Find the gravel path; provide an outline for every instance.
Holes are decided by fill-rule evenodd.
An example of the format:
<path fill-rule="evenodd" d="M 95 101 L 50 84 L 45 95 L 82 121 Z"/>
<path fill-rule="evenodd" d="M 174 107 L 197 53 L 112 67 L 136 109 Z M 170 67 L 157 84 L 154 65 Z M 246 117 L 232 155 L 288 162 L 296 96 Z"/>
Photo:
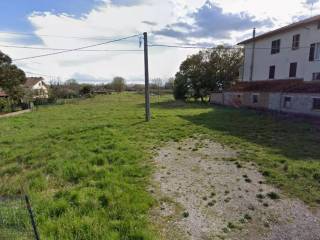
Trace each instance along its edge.
<path fill-rule="evenodd" d="M 159 228 L 163 239 L 188 239 L 192 240 L 201 239 L 228 239 L 233 240 L 237 239 L 256 240 L 320 240 L 320 210 L 310 210 L 305 204 L 298 200 L 287 199 L 278 189 L 266 184 L 264 178 L 257 170 L 253 163 L 241 163 L 236 161 L 237 153 L 233 150 L 208 140 L 201 140 L 189 139 L 181 143 L 171 143 L 159 150 L 155 162 L 157 170 L 154 174 L 154 183 L 151 190 L 159 201 L 159 206 L 153 210 L 152 214 L 155 222 Z"/>

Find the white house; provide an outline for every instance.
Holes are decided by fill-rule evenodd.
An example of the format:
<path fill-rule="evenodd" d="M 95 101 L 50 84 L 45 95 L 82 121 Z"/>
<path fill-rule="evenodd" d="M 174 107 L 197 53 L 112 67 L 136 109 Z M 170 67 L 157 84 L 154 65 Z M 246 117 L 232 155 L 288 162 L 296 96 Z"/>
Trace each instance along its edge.
<path fill-rule="evenodd" d="M 276 79 L 304 79 L 304 81 L 320 80 L 320 15 L 319 15 L 266 33 L 239 43 L 239 45 L 243 45 L 245 50 L 245 54 L 244 69 L 242 79 L 244 81 L 256 81 Z"/>
<path fill-rule="evenodd" d="M 33 98 L 47 99 L 49 97 L 48 94 L 48 88 L 47 86 L 41 77 L 38 78 L 34 77 L 28 77 L 24 85 L 26 88 L 32 91 Z"/>
<path fill-rule="evenodd" d="M 212 93 L 211 98 L 212 103 L 220 104 L 238 107 L 250 107 L 292 113 L 316 116 L 320 116 L 320 15 L 262 34 L 263 35 L 255 36 L 255 29 L 253 37 L 238 44 L 244 47 L 244 61 L 242 75 L 238 83 L 234 85 L 229 89 L 222 93 Z"/>

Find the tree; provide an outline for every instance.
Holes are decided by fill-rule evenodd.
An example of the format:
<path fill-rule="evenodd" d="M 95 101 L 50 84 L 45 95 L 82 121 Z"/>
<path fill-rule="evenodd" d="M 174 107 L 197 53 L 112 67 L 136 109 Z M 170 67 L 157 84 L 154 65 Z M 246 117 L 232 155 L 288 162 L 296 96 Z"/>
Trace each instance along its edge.
<path fill-rule="evenodd" d="M 163 86 L 163 82 L 161 78 L 153 78 L 155 79 L 151 79 L 153 80 L 151 81 L 153 86 L 157 89 L 161 88 Z"/>
<path fill-rule="evenodd" d="M 119 93 L 124 91 L 126 86 L 125 79 L 121 77 L 115 77 L 112 82 L 112 84 L 113 90 L 114 90 Z"/>
<path fill-rule="evenodd" d="M 87 84 L 85 85 L 83 85 L 80 90 L 80 94 L 83 95 L 87 95 L 91 94 L 92 90 L 92 86 Z"/>
<path fill-rule="evenodd" d="M 157 90 L 157 93 L 159 97 L 160 95 L 160 91 L 163 85 L 163 82 L 161 78 L 155 78 L 150 82 L 152 82 L 151 87 L 153 89 Z"/>
<path fill-rule="evenodd" d="M 68 79 L 67 81 L 66 79 L 65 85 L 72 85 L 70 86 L 75 85 L 79 85 L 76 79 Z"/>
<path fill-rule="evenodd" d="M 170 78 L 166 81 L 168 82 L 165 82 L 165 87 L 164 85 L 165 89 L 172 89 L 170 90 L 174 89 L 174 84 L 175 78 Z"/>
<path fill-rule="evenodd" d="M 185 100 L 187 99 L 189 86 L 188 85 L 188 80 L 187 82 L 185 76 L 179 72 L 176 75 L 175 79 L 174 88 L 174 95 L 175 99 Z"/>
<path fill-rule="evenodd" d="M 241 49 L 229 49 L 219 46 L 217 48 L 200 52 L 196 54 L 189 56 L 181 65 L 178 73 L 176 74 L 174 84 L 174 95 L 176 99 L 182 99 L 193 98 L 197 101 L 200 97 L 202 103 L 211 91 L 223 90 L 229 87 L 237 78 L 239 73 L 239 69 L 242 63 L 243 55 Z"/>
<path fill-rule="evenodd" d="M 206 75 L 204 60 L 204 56 L 203 52 L 198 52 L 200 53 L 189 56 L 180 66 L 180 71 L 176 75 L 175 88 L 174 90 L 176 98 L 181 99 L 186 99 L 192 97 L 196 99 L 204 97 L 203 90 L 206 89 L 206 85 L 207 83 L 205 73 Z"/>
<path fill-rule="evenodd" d="M 10 57 L 0 51 L 0 87 L 8 94 L 11 99 L 15 100 L 19 100 L 23 95 L 23 91 L 20 84 L 24 84 L 26 80 L 26 77 L 24 72 L 16 66 L 12 64 L 12 61 Z"/>

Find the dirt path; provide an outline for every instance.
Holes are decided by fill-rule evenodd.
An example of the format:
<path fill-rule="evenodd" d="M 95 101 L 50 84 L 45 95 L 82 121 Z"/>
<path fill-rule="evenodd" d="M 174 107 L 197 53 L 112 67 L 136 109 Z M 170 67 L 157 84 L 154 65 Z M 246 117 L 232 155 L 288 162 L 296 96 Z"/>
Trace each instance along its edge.
<path fill-rule="evenodd" d="M 16 112 L 9 113 L 1 115 L 0 114 L 0 118 L 12 117 L 15 116 L 23 114 L 28 112 L 32 112 L 31 111 L 29 108 L 28 110 L 24 110 Z"/>
<path fill-rule="evenodd" d="M 153 210 L 153 217 L 161 232 L 163 239 L 188 239 L 192 240 L 201 239 L 233 239 L 260 240 L 320 240 L 320 212 L 313 212 L 303 203 L 297 200 L 291 200 L 282 195 L 280 191 L 271 186 L 265 184 L 263 176 L 258 172 L 254 164 L 235 162 L 237 153 L 219 144 L 205 140 L 189 139 L 181 143 L 171 143 L 159 150 L 155 162 L 157 170 L 154 175 L 154 185 L 151 190 L 159 200 L 159 206 Z"/>

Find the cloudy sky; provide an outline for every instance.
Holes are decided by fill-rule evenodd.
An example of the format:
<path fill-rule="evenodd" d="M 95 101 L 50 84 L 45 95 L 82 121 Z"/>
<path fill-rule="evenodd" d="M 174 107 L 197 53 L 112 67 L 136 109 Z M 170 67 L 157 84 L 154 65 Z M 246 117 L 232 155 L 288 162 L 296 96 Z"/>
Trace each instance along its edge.
<path fill-rule="evenodd" d="M 203 0 L 74 0 L 70 1 L 58 0 L 1 0 L 0 5 L 1 12 L 0 19 L 0 50 L 10 55 L 12 59 L 17 59 L 57 52 L 53 49 L 69 49 L 106 42 L 106 41 L 148 32 L 150 44 L 187 45 L 212 46 L 218 44 L 233 44 L 250 37 L 253 27 L 257 28 L 258 34 L 320 13 L 320 0 Z M 113 77 L 119 75 L 124 77 L 131 83 L 144 81 L 143 54 L 139 45 L 139 36 L 123 41 L 91 48 L 89 50 L 109 50 L 107 51 L 79 51 L 44 57 L 16 61 L 15 63 L 30 75 L 41 74 L 47 75 L 46 80 L 75 78 L 82 82 L 90 82 L 97 83 L 110 81 Z M 165 79 L 174 75 L 183 59 L 198 50 L 155 47 L 150 47 L 150 78 L 160 77 Z M 39 49 L 13 48 L 13 46 L 25 46 L 33 48 L 51 48 L 51 50 Z M 129 51 L 108 51 L 110 50 L 131 50 Z"/>

